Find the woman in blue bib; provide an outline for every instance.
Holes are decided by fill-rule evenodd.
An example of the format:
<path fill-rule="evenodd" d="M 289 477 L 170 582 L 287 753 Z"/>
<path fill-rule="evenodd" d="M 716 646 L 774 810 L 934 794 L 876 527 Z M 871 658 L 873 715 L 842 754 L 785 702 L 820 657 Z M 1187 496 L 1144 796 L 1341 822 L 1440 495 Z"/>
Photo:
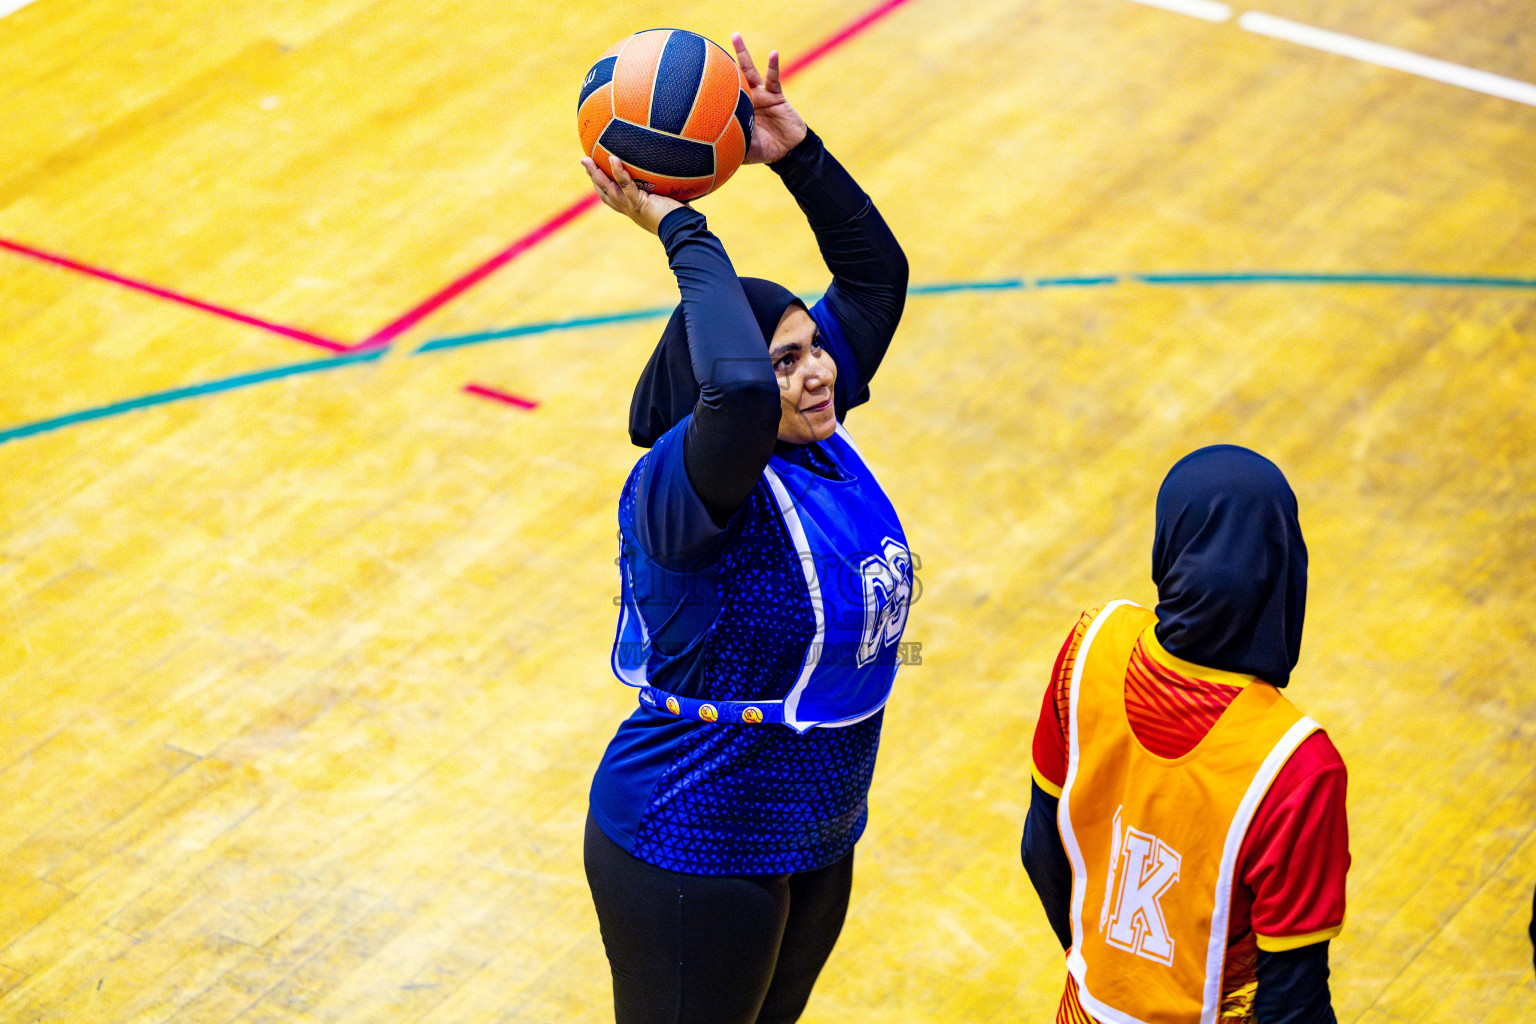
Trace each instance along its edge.
<path fill-rule="evenodd" d="M 622 608 L 611 663 L 620 680 L 637 688 L 638 705 L 609 745 L 592 784 L 584 861 L 612 971 L 617 1024 L 787 1024 L 798 1019 L 843 923 L 885 704 L 895 676 L 912 583 L 912 561 L 894 509 L 840 423 L 848 410 L 863 402 L 904 308 L 906 257 L 869 199 L 787 103 L 780 88 L 776 52 L 760 76 L 738 35 L 732 37 L 755 106 L 747 162 L 768 163 L 808 218 L 834 281 L 810 308 L 781 286 L 737 275 L 721 243 L 692 208 L 639 190 L 616 160 L 607 169 L 582 161 L 605 203 L 660 236 L 682 297 L 635 389 L 630 418 L 631 439 L 645 449 L 619 497 Z"/>

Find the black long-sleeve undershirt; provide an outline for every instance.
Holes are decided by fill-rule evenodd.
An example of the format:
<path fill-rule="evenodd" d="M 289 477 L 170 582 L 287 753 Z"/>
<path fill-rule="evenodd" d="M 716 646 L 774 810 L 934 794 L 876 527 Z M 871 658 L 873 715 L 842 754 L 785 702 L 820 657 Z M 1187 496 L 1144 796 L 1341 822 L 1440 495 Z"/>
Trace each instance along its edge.
<path fill-rule="evenodd" d="M 754 489 L 774 449 L 779 419 L 778 384 L 767 356 L 767 342 L 752 315 L 724 249 L 697 211 L 686 208 L 669 213 L 658 229 L 681 292 L 691 361 L 702 390 L 684 439 L 684 458 L 689 480 L 716 522 L 722 525 Z M 839 416 L 868 398 L 868 383 L 883 359 L 904 308 L 908 270 L 903 252 L 873 204 L 812 131 L 785 157 L 771 165 L 805 213 L 833 279 L 825 299 L 840 326 L 854 366 L 841 367 L 837 403 Z"/>
<path fill-rule="evenodd" d="M 806 138 L 782 159 L 768 166 L 778 175 L 805 214 L 833 280 L 826 291 L 826 301 L 842 327 L 853 354 L 861 391 L 848 396 L 847 409 L 868 399 L 867 386 L 878 369 L 904 310 L 909 268 L 904 252 L 869 197 L 826 149 L 819 137 L 809 131 Z"/>
<path fill-rule="evenodd" d="M 1043 791 L 1037 783 L 1032 783 L 1031 799 L 1021 843 L 1021 859 L 1040 900 L 1048 921 L 1064 951 L 1072 944 L 1070 916 L 1072 885 L 1071 867 L 1057 825 L 1057 809 L 1059 801 Z"/>
<path fill-rule="evenodd" d="M 718 525 L 723 523 L 745 499 L 757 482 L 773 451 L 779 418 L 779 386 L 767 353 L 766 342 L 721 242 L 709 231 L 703 214 L 687 207 L 668 213 L 657 229 L 680 290 L 692 368 L 701 390 L 684 438 L 684 460 L 689 480 Z"/>
<path fill-rule="evenodd" d="M 1254 1005 L 1256 1024 L 1336 1024 L 1328 983 L 1328 941 L 1280 952 L 1258 951 L 1257 984 Z M 1031 800 L 1021 843 L 1021 859 L 1040 899 L 1049 922 L 1064 950 L 1071 947 L 1070 911 L 1072 895 L 1072 870 L 1057 827 L 1058 801 L 1032 782 Z"/>

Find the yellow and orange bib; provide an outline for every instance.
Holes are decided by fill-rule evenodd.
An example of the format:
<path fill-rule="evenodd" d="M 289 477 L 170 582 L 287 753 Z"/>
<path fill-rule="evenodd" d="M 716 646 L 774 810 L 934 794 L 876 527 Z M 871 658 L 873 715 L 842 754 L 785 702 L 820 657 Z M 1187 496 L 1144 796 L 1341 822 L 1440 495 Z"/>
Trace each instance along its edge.
<path fill-rule="evenodd" d="M 1058 823 L 1073 870 L 1072 918 L 1073 947 L 1067 961 L 1084 1008 L 1098 1019 L 1115 1024 L 1214 1024 L 1219 1003 L 1235 862 L 1253 815 L 1280 768 L 1307 735 L 1319 728 L 1266 682 L 1250 681 L 1195 748 L 1178 759 L 1161 758 L 1145 749 L 1133 734 L 1124 708 L 1125 672 L 1138 639 L 1157 622 L 1152 611 L 1124 600 L 1107 605 L 1089 626 L 1078 653 L 1071 683 L 1068 775 L 1059 806 Z"/>

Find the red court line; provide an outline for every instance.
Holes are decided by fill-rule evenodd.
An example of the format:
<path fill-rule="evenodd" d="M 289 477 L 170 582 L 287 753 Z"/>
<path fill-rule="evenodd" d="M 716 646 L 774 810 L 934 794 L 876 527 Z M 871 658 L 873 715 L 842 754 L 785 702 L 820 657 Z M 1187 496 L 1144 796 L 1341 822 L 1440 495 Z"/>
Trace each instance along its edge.
<path fill-rule="evenodd" d="M 786 80 L 798 72 L 808 67 L 826 55 L 862 33 L 877 22 L 912 0 L 886 0 L 815 46 L 810 50 L 781 68 L 780 74 L 781 80 Z"/>
<path fill-rule="evenodd" d="M 110 271 L 2 238 L 0 238 L 0 247 L 25 256 L 46 262 L 216 315 L 312 345 L 338 352 L 347 351 L 350 346 L 302 330 L 274 323 L 206 302 L 157 286 L 120 275 Z"/>
<path fill-rule="evenodd" d="M 341 352 L 385 346 L 412 327 L 530 249 L 568 225 L 600 202 L 597 196 L 591 192 L 559 212 L 487 260 L 438 291 L 354 346 L 305 331 L 264 320 L 40 249 L 0 238 L 0 248 L 94 277 L 327 350 Z M 849 23 L 780 70 L 785 80 L 829 54 L 912 0 L 886 0 Z"/>
<path fill-rule="evenodd" d="M 463 391 L 515 406 L 522 409 L 529 410 L 537 408 L 538 402 L 481 385 L 472 383 L 464 386 Z"/>
<path fill-rule="evenodd" d="M 358 344 L 357 349 L 386 345 L 419 322 L 491 274 L 564 227 L 600 201 L 596 193 L 589 193 L 517 240 L 505 249 L 466 274 L 452 282 Z"/>
<path fill-rule="evenodd" d="M 595 193 L 589 193 L 582 199 L 563 210 L 498 254 L 443 289 L 362 343 L 358 347 L 385 344 L 495 271 L 563 228 L 596 205 L 599 200 Z M 781 69 L 781 81 L 787 79 L 858 36 L 884 18 L 913 0 L 886 0 L 848 24 Z"/>

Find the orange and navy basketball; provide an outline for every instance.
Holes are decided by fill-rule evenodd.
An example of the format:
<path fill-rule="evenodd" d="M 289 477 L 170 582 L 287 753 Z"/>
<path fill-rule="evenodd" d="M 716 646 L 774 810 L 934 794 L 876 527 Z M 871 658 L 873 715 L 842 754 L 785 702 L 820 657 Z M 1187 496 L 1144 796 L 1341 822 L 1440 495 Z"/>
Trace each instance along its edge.
<path fill-rule="evenodd" d="M 730 52 L 702 36 L 684 30 L 656 29 L 638 32 L 612 47 L 590 68 L 578 96 L 578 124 L 583 150 L 605 174 L 610 173 L 609 154 L 618 156 L 640 188 L 685 202 L 720 188 L 739 167 L 750 145 L 754 112 L 745 80 Z"/>

